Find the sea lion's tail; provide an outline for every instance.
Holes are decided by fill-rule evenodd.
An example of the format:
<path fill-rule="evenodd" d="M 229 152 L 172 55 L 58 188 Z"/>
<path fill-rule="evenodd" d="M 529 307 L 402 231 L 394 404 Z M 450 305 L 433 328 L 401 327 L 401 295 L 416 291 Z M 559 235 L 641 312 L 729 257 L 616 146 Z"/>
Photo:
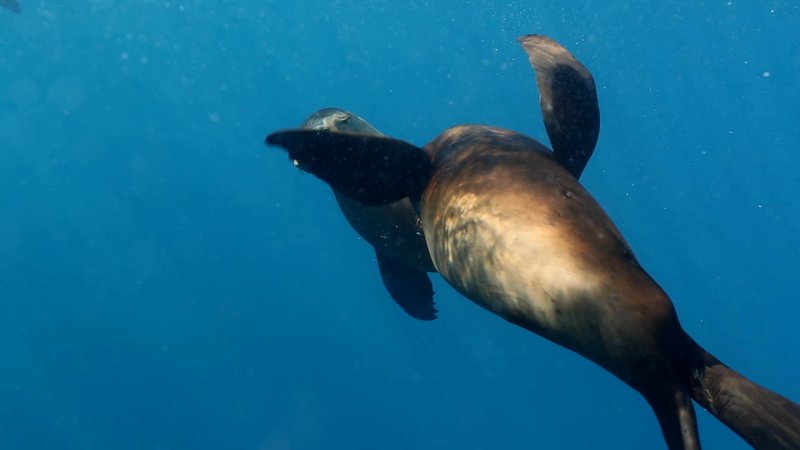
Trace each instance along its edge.
<path fill-rule="evenodd" d="M 760 450 L 800 449 L 800 405 L 755 383 L 728 367 L 692 340 L 693 355 L 688 355 L 690 360 L 691 396 L 698 403 L 754 447 Z"/>

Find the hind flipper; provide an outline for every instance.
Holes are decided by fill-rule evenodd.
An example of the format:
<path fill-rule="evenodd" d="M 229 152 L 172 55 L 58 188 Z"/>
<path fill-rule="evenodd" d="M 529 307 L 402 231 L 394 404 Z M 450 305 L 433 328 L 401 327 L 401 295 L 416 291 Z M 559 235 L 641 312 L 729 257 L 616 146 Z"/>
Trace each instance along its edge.
<path fill-rule="evenodd" d="M 288 150 L 289 156 L 302 170 L 309 172 L 326 182 L 336 190 L 365 205 L 384 205 L 405 198 L 418 199 L 427 184 L 432 172 L 432 163 L 425 151 L 403 141 L 381 136 L 333 132 L 322 130 L 289 130 L 273 133 L 266 138 L 266 144 L 281 146 Z"/>
<path fill-rule="evenodd" d="M 595 84 L 591 74 L 566 48 L 548 37 L 537 35 L 525 35 L 518 39 L 527 52 L 530 61 L 536 72 L 537 82 L 540 93 L 540 104 L 547 132 L 553 148 L 555 158 L 578 179 L 593 153 L 599 135 L 600 115 Z"/>
<path fill-rule="evenodd" d="M 693 399 L 755 448 L 762 450 L 800 449 L 800 405 L 774 392 L 755 383 L 724 364 L 697 344 L 692 341 L 691 380 Z"/>
<path fill-rule="evenodd" d="M 396 303 L 409 315 L 420 320 L 429 321 L 437 318 L 437 312 L 433 298 L 434 294 L 431 281 L 426 272 L 407 265 L 376 250 L 376 256 L 382 279 L 386 288 Z"/>
<path fill-rule="evenodd" d="M 696 417 L 688 387 L 681 384 L 668 382 L 661 385 L 655 390 L 650 392 L 640 391 L 648 402 L 656 415 L 669 450 L 701 450 Z"/>

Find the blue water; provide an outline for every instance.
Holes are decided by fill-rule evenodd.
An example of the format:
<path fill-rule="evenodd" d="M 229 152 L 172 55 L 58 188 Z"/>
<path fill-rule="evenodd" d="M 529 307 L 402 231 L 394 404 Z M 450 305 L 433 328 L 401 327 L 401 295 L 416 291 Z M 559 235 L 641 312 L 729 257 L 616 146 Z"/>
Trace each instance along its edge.
<path fill-rule="evenodd" d="M 515 39 L 523 33 L 546 33 L 565 44 L 593 71 L 600 93 L 602 128 L 599 146 L 582 179 L 616 221 L 646 268 L 671 295 L 685 328 L 704 346 L 740 372 L 798 402 L 800 398 L 800 234 L 800 76 L 800 8 L 795 1 L 628 2 L 414 1 L 85 1 L 22 1 L 22 15 L 0 9 L 0 449 L 218 450 L 664 448 L 656 420 L 640 396 L 588 361 L 492 316 L 434 277 L 441 319 L 426 324 L 409 318 L 391 301 L 380 282 L 372 250 L 348 227 L 325 184 L 293 168 L 282 151 L 262 145 L 267 132 L 295 126 L 319 107 L 336 106 L 357 112 L 385 133 L 422 145 L 448 126 L 463 122 L 491 124 L 519 130 L 546 142 L 533 73 Z M 706 413 L 699 412 L 701 436 L 707 449 L 746 449 L 745 443 Z"/>

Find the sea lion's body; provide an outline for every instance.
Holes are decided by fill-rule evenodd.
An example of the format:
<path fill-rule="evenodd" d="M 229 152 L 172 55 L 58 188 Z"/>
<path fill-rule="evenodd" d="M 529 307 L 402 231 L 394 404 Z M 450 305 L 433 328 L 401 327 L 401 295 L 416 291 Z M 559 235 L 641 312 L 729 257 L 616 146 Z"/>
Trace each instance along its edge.
<path fill-rule="evenodd" d="M 654 410 L 670 450 L 697 450 L 700 446 L 692 398 L 758 449 L 800 449 L 800 405 L 756 384 L 721 363 L 690 338 L 682 328 L 670 298 L 642 268 L 613 222 L 577 180 L 592 152 L 597 135 L 598 115 L 585 107 L 597 106 L 590 74 L 562 46 L 545 37 L 531 35 L 520 38 L 537 72 L 547 129 L 555 148 L 552 153 L 536 140 L 516 132 L 488 126 L 459 126 L 447 130 L 422 149 L 392 138 L 322 131 L 289 130 L 268 135 L 267 142 L 287 149 L 291 158 L 347 196 L 367 205 L 383 205 L 408 197 L 418 210 L 429 252 L 436 268 L 453 287 L 474 302 L 505 319 L 588 358 L 640 392 Z"/>
<path fill-rule="evenodd" d="M 474 302 L 509 321 L 587 357 L 647 396 L 660 419 L 688 429 L 694 426 L 694 414 L 689 401 L 688 384 L 676 380 L 676 373 L 685 371 L 685 363 L 679 358 L 684 335 L 670 299 L 639 265 L 626 241 L 600 205 L 542 144 L 517 132 L 486 126 L 460 126 L 449 129 L 425 147 L 435 169 L 421 197 L 420 210 L 428 246 L 436 268 L 449 283 Z"/>
<path fill-rule="evenodd" d="M 574 177 L 555 161 L 548 150 L 536 141 L 523 135 L 492 127 L 462 126 L 448 130 L 426 147 L 436 168 L 428 186 L 421 198 L 420 209 L 429 249 L 437 269 L 450 283 L 472 300 L 502 317 L 561 345 L 581 353 L 631 383 L 630 360 L 654 360 L 658 330 L 668 330 L 678 326 L 674 308 L 664 293 L 638 265 L 629 246 L 606 213 Z"/>

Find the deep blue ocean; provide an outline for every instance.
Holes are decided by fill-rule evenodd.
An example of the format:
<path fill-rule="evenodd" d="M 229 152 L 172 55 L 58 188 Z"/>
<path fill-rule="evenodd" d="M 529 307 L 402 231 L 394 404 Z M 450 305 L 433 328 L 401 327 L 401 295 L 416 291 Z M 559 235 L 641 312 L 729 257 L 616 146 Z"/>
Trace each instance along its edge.
<path fill-rule="evenodd" d="M 262 143 L 268 132 L 297 126 L 315 110 L 333 105 L 356 112 L 383 132 L 422 146 L 446 128 L 459 123 L 491 124 L 521 131 L 547 143 L 533 71 L 515 38 L 526 33 L 546 34 L 565 44 L 592 72 L 598 85 L 602 122 L 599 145 L 581 180 L 619 225 L 643 265 L 672 297 L 684 328 L 717 357 L 757 382 L 800 402 L 800 111 L 800 5 L 796 1 L 602 2 L 332 0 L 328 1 L 21 0 L 21 15 L 0 8 L 0 450 L 335 450 L 626 449 L 665 448 L 655 417 L 640 395 L 589 361 L 497 318 L 456 293 L 437 275 L 432 276 L 441 318 L 430 323 L 412 320 L 391 300 L 381 283 L 372 248 L 350 229 L 326 184 L 292 166 L 285 153 Z M 744 449 L 744 441 L 698 408 L 701 437 L 706 449 Z"/>

